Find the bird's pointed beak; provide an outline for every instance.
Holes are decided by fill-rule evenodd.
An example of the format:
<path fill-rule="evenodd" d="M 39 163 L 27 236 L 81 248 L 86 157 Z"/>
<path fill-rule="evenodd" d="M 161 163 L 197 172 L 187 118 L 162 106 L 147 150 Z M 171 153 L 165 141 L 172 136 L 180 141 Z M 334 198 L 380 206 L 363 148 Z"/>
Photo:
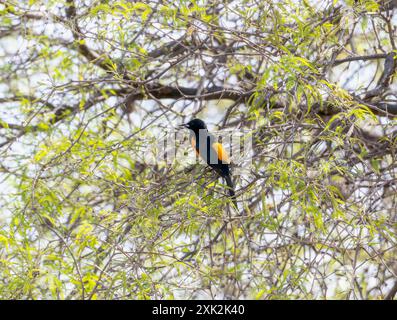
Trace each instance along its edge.
<path fill-rule="evenodd" d="M 181 129 L 184 128 L 188 128 L 188 125 L 186 124 L 182 124 L 177 127 Z"/>

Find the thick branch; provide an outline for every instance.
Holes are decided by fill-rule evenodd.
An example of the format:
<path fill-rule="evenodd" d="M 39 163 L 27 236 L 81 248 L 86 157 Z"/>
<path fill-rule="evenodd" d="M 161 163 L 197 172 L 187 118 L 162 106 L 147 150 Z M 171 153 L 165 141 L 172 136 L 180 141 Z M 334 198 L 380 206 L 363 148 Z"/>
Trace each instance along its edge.
<path fill-rule="evenodd" d="M 372 54 L 374 55 L 361 56 L 349 57 L 342 59 L 335 60 L 333 64 L 335 66 L 343 63 L 355 61 L 363 61 L 370 60 L 383 59 L 387 57 L 387 54 Z"/>
<path fill-rule="evenodd" d="M 146 86 L 144 91 L 135 92 L 129 95 L 126 102 L 127 104 L 132 102 L 135 100 L 139 100 L 150 99 L 150 95 L 158 99 L 184 99 L 191 100 L 195 99 L 210 100 L 215 100 L 226 99 L 235 101 L 244 98 L 248 98 L 254 91 L 249 91 L 245 92 L 216 86 L 199 91 L 197 88 L 180 87 L 164 86 L 156 84 L 157 85 L 152 85 Z"/>

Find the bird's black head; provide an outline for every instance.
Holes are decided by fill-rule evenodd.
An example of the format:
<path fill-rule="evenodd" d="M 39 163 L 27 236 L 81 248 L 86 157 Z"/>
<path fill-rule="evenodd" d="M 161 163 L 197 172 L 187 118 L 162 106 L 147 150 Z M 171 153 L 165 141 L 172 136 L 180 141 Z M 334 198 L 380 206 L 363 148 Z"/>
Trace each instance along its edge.
<path fill-rule="evenodd" d="M 197 132 L 200 130 L 205 129 L 207 129 L 205 122 L 200 119 L 196 119 L 198 118 L 190 120 L 188 123 L 182 125 L 182 126 L 194 131 Z"/>

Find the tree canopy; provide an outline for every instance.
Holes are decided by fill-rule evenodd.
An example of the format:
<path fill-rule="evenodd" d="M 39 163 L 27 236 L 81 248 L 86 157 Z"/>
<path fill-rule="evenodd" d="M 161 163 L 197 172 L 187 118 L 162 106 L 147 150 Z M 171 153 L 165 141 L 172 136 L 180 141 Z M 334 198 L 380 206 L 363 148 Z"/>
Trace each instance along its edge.
<path fill-rule="evenodd" d="M 0 176 L 2 189 L 0 219 L 0 299 L 223 299 L 393 299 L 397 291 L 397 191 L 397 108 L 396 57 L 397 1 L 351 0 L 260 0 L 164 1 L 50 0 L 0 1 Z M 252 141 L 249 166 L 233 160 L 238 209 L 233 208 L 222 181 L 203 164 L 186 165 L 182 158 L 171 164 L 146 160 L 164 136 L 195 116 L 205 120 L 213 131 L 241 132 Z"/>

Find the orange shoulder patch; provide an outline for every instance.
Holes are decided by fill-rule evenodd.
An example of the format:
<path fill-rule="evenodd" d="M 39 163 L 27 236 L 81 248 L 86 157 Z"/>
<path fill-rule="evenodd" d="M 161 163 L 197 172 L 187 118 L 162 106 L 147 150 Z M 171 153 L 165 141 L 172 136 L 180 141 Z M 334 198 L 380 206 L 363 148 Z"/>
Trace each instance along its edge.
<path fill-rule="evenodd" d="M 212 146 L 215 150 L 217 154 L 218 158 L 218 160 L 222 161 L 224 163 L 230 163 L 229 155 L 228 154 L 221 143 L 216 142 L 212 144 Z"/>
<path fill-rule="evenodd" d="M 196 148 L 196 141 L 195 137 L 191 137 L 190 141 L 192 146 L 195 151 L 198 156 L 199 154 L 199 153 Z"/>

